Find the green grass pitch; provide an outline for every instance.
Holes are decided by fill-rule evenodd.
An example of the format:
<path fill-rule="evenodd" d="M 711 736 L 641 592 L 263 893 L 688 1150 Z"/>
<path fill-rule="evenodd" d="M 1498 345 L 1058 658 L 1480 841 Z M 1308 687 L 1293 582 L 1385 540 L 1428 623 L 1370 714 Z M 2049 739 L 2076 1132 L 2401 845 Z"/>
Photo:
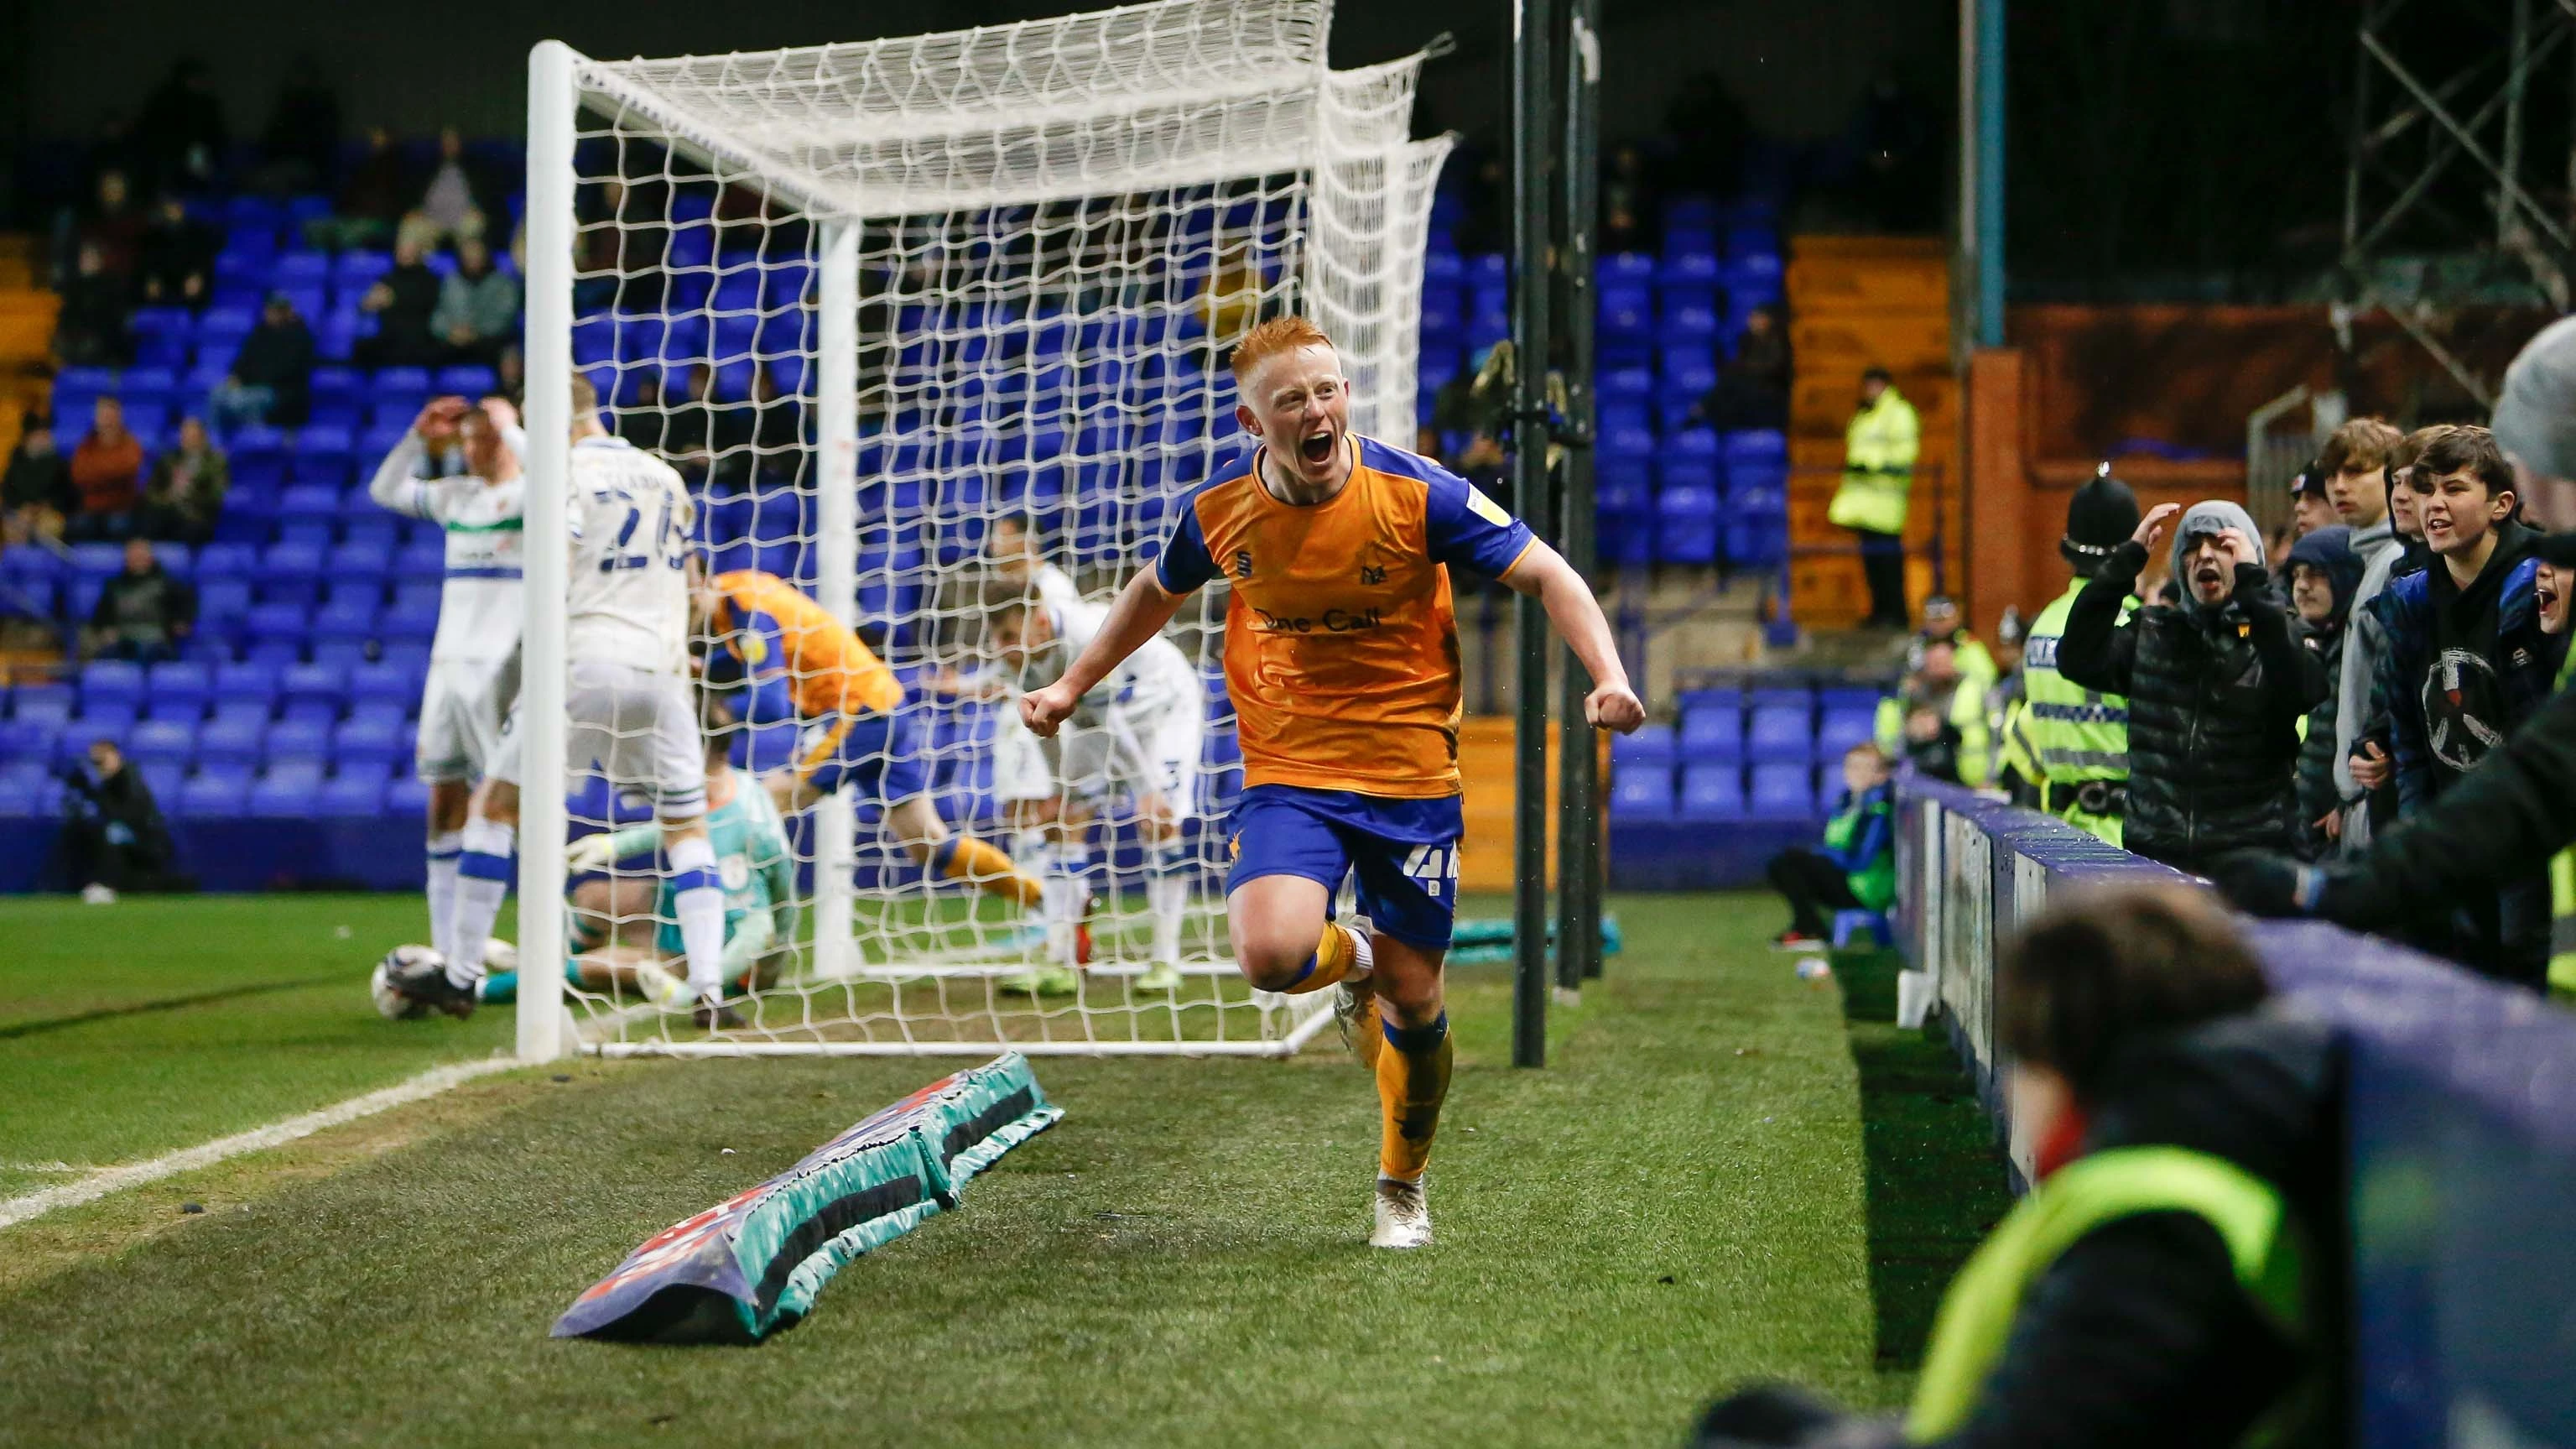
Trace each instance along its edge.
<path fill-rule="evenodd" d="M 1887 961 L 1847 960 L 1844 992 L 1807 985 L 1762 944 L 1778 909 L 1755 896 L 1619 897 L 1628 948 L 1552 1026 L 1547 1070 L 1508 1066 L 1508 973 L 1484 967 L 1452 974 L 1460 1062 L 1431 1177 L 1438 1245 L 1401 1258 L 1364 1247 L 1377 1118 L 1368 1080 L 1328 1041 L 1296 1061 L 1038 1060 L 1039 1079 L 1070 1115 L 975 1183 L 962 1208 L 842 1271 L 805 1324 L 758 1349 L 650 1349 L 546 1339 L 552 1318 L 647 1235 L 777 1171 L 847 1124 L 949 1067 L 935 1060 L 578 1063 L 481 1079 L 431 1101 L 0 1231 L 0 1444 L 821 1442 L 908 1444 L 1674 1444 L 1707 1397 L 1745 1378 L 1790 1378 L 1863 1406 L 1901 1402 L 1933 1294 L 2002 1201 L 1981 1118 L 1937 1044 L 1858 1020 L 1885 1014 Z M 0 1197 L 263 1124 L 506 1045 L 509 1013 L 389 1025 L 367 1003 L 362 975 L 386 943 L 419 935 L 419 902 L 398 897 L 272 897 L 0 906 Z"/>

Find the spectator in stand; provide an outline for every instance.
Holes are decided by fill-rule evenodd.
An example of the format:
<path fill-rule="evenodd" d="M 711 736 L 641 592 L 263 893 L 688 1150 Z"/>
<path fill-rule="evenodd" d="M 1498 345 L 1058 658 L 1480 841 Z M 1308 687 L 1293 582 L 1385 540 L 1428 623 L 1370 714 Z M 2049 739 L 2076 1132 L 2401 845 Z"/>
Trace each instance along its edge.
<path fill-rule="evenodd" d="M 1846 432 L 1846 459 L 1841 482 L 1829 505 L 1828 521 L 1855 533 L 1871 602 L 1867 626 L 1903 630 L 1908 624 L 1903 536 L 1908 516 L 1911 483 L 1919 449 L 1919 421 L 1915 410 L 1893 386 L 1891 373 L 1875 365 L 1863 373 L 1858 405 Z"/>
<path fill-rule="evenodd" d="M 1911 715 L 1925 709 L 1945 728 L 1957 761 L 1942 776 L 1978 788 L 1991 780 L 1991 732 L 1986 711 L 1985 690 L 1994 678 L 1991 658 L 1985 658 L 1983 675 L 1974 683 L 1964 675 L 1959 646 L 1953 638 L 1943 637 L 1919 642 L 1912 668 L 1895 696 L 1881 699 L 1875 721 L 1875 743 L 1884 755 L 1914 754 L 1906 742 L 1919 738 Z M 1932 744 L 1942 732 L 1936 731 L 1921 742 Z"/>
<path fill-rule="evenodd" d="M 420 237 L 407 230 L 394 242 L 394 266 L 377 279 L 360 299 L 359 309 L 377 319 L 377 331 L 356 344 L 353 357 L 361 366 L 434 366 L 440 355 L 440 345 L 433 330 L 433 318 L 441 296 L 443 282 L 425 260 L 426 248 Z"/>
<path fill-rule="evenodd" d="M 309 413 L 309 386 L 318 351 L 312 334 L 287 294 L 273 291 L 268 298 L 260 324 L 247 336 L 223 384 L 211 395 L 210 408 L 227 432 L 253 421 L 283 428 L 301 427 Z"/>
<path fill-rule="evenodd" d="M 1962 784 L 1963 732 L 1932 703 L 1919 700 L 1901 706 L 1900 744 L 1904 761 L 1921 775 L 1952 784 Z"/>
<path fill-rule="evenodd" d="M 2003 673 L 1990 649 L 1965 625 L 1963 614 L 1955 600 L 1945 594 L 1928 595 L 1923 605 L 1923 624 L 1917 635 L 1917 649 L 1936 643 L 1952 644 L 1956 668 L 1966 686 L 1981 696 L 1991 691 Z"/>
<path fill-rule="evenodd" d="M 2293 544 L 2287 566 L 2293 606 L 2301 622 L 2304 645 L 2317 657 L 2329 683 L 2338 679 L 2348 628 L 2350 605 L 2363 571 L 2362 559 L 2349 547 L 2350 530 L 2342 524 L 2316 528 Z M 2334 777 L 2335 724 L 2340 694 L 2332 688 L 2309 715 L 2298 758 L 2297 786 L 2301 840 L 2306 858 L 2317 859 L 2332 850 L 2341 830 L 2341 801 Z"/>
<path fill-rule="evenodd" d="M 2392 583 L 2432 567 L 2432 549 L 2424 546 L 2424 521 L 2416 517 L 2416 495 L 2406 482 L 2414 471 L 2414 461 L 2440 428 L 2417 428 L 2394 445 L 2379 476 L 2392 540 L 2378 590 L 2370 589 L 2370 572 L 2362 572 L 2361 602 L 2352 605 L 2352 641 L 2344 649 L 2344 679 L 2352 675 L 2352 651 L 2364 649 L 2368 675 L 2360 685 L 2360 714 L 2347 731 L 2350 740 L 2336 740 L 2337 782 L 2349 776 L 2353 785 L 2344 795 L 2344 851 L 2354 852 L 2354 834 L 2365 844 L 2375 832 L 2395 825 L 2398 818 L 2398 773 L 2393 756 L 2397 739 L 2387 687 L 2388 630 L 2376 607 Z"/>
<path fill-rule="evenodd" d="M 146 101 L 137 128 L 137 139 L 152 174 L 146 179 L 168 189 L 207 190 L 217 181 L 227 148 L 228 134 L 219 101 L 213 92 L 209 70 L 203 61 L 190 57 L 180 59 Z"/>
<path fill-rule="evenodd" d="M 478 236 L 458 241 L 456 270 L 443 281 L 430 324 L 431 331 L 445 346 L 448 361 L 491 365 L 502 347 L 519 333 L 520 286 L 516 277 L 495 267 L 489 246 Z"/>
<path fill-rule="evenodd" d="M 2184 870 L 2198 870 L 2219 852 L 2248 846 L 2284 850 L 2293 846 L 2298 723 L 2323 696 L 2326 685 L 2320 662 L 2294 639 L 2287 610 L 2271 592 L 2252 519 L 2239 504 L 2216 500 L 2155 508 L 2075 598 L 2056 652 L 2058 669 L 2069 682 L 2129 699 L 2129 779 L 2124 830 L 2125 848 Z M 2154 544 L 2180 513 L 2171 550 L 2169 596 L 2119 617 Z"/>
<path fill-rule="evenodd" d="M 139 514 L 139 531 L 143 538 L 201 546 L 212 540 L 228 488 L 227 457 L 214 446 L 202 420 L 192 415 L 181 424 L 178 444 L 156 458 Z"/>
<path fill-rule="evenodd" d="M 515 340 L 501 347 L 495 361 L 496 390 L 499 395 L 508 399 L 516 409 L 524 406 L 524 361 L 521 349 Z"/>
<path fill-rule="evenodd" d="M 1773 939 L 1774 947 L 1793 950 L 1823 949 L 1831 938 L 1827 911 L 1862 910 L 1884 913 L 1894 899 L 1893 802 L 1889 759 L 1873 744 L 1863 743 L 1848 750 L 1841 763 L 1845 789 L 1823 831 L 1822 850 L 1793 846 L 1773 858 L 1766 869 L 1769 881 L 1790 905 L 1793 922 Z"/>
<path fill-rule="evenodd" d="M 2197 891 L 2167 885 L 2103 891 L 2052 905 L 2005 947 L 1994 990 L 1993 1034 L 2009 1066 L 2015 1127 L 2033 1146 L 2033 1187 L 1953 1280 L 1942 1304 L 1904 1422 L 1852 1419 L 1786 1386 L 1751 1387 L 1713 1406 L 1700 1426 L 1694 1449 L 1793 1446 L 1809 1449 L 2198 1446 L 2349 1444 L 2341 1359 L 2350 1332 L 2344 1277 L 2347 1195 L 2339 1165 L 2337 1034 L 2318 1020 L 2266 1007 L 2267 980 L 2246 938 L 2222 908 Z"/>
<path fill-rule="evenodd" d="M 349 170 L 338 192 L 334 215 L 313 220 L 307 227 L 308 244 L 326 249 L 381 248 L 394 238 L 410 198 L 401 153 L 385 127 L 370 127 L 366 133 L 364 154 Z"/>
<path fill-rule="evenodd" d="M 2420 812 L 2454 786 L 2525 722 L 2553 692 L 2566 641 L 2543 630 L 2536 586 L 2538 534 L 2522 526 L 2512 467 L 2485 427 L 2437 428 L 2409 467 L 2407 485 L 2437 562 L 2426 570 L 2394 579 L 2372 606 L 2386 643 L 2377 664 L 2380 692 L 2389 703 L 2401 818 Z M 2548 966 L 2549 918 L 2546 863 L 2537 859 L 2482 891 L 2450 896 L 2445 954 L 2504 979 L 2538 987 Z"/>
<path fill-rule="evenodd" d="M 2321 461 L 2313 461 L 2296 473 L 2288 485 L 2292 503 L 2291 531 L 2293 539 L 2303 538 L 2320 529 L 2336 524 L 2340 514 L 2329 498 Z"/>
<path fill-rule="evenodd" d="M 132 344 L 128 321 L 132 297 L 127 280 L 107 270 L 98 244 L 84 241 L 78 252 L 75 273 L 63 283 L 53 342 L 56 361 L 65 366 L 123 366 L 132 359 Z"/>
<path fill-rule="evenodd" d="M 77 239 L 82 248 L 96 247 L 102 270 L 122 284 L 132 283 L 149 220 L 133 203 L 127 174 L 118 170 L 106 170 L 97 179 L 94 205 L 79 223 Z"/>
<path fill-rule="evenodd" d="M 335 171 L 341 124 L 339 100 L 310 51 L 297 53 L 290 61 L 261 140 L 262 165 L 252 183 L 257 190 L 279 196 L 326 189 Z"/>
<path fill-rule="evenodd" d="M 166 823 L 140 771 L 129 768 L 116 744 L 103 738 L 89 746 L 89 771 L 71 768 L 64 775 L 71 794 L 63 844 L 72 878 L 80 883 L 82 900 L 93 905 L 113 904 L 122 891 L 186 890 L 194 884 L 173 872 L 175 852 Z"/>
<path fill-rule="evenodd" d="M 1512 495 L 1505 453 L 1498 441 L 1509 391 L 1502 382 L 1496 347 L 1489 346 L 1473 354 L 1469 369 L 1443 384 L 1435 394 L 1428 447 L 1418 450 L 1436 458 L 1494 498 L 1507 499 Z M 1451 447 L 1450 438 L 1464 439 Z"/>
<path fill-rule="evenodd" d="M 145 665 L 175 659 L 196 624 L 197 602 L 193 587 L 163 569 L 149 540 L 138 536 L 126 540 L 123 571 L 107 580 L 87 628 L 84 643 L 86 657 L 122 659 Z"/>
<path fill-rule="evenodd" d="M 1600 184 L 1600 235 L 1597 249 L 1602 255 L 1631 251 L 1648 252 L 1654 250 L 1658 240 L 1660 207 L 1644 151 L 1635 143 L 1622 143 L 1614 149 Z"/>
<path fill-rule="evenodd" d="M 189 217 L 183 200 L 172 192 L 161 196 L 152 224 L 142 237 L 138 276 L 141 300 L 148 304 L 201 308 L 208 300 L 213 260 L 220 246 L 214 229 Z"/>
<path fill-rule="evenodd" d="M 0 479 L 0 542 L 11 545 L 60 538 L 68 516 L 79 510 L 79 499 L 72 485 L 68 464 L 58 448 L 50 417 L 32 413 Z"/>
<path fill-rule="evenodd" d="M 752 425 L 753 473 L 760 486 L 790 488 L 803 480 L 809 447 L 806 408 L 802 398 L 784 391 L 765 362 L 755 369 L 750 412 Z"/>
<path fill-rule="evenodd" d="M 485 237 L 500 216 L 505 189 L 484 175 L 481 165 L 468 156 L 460 130 L 451 123 L 440 130 L 438 159 L 403 225 L 414 231 L 428 244 Z"/>
<path fill-rule="evenodd" d="M 1720 366 L 1718 383 L 1694 406 L 1694 419 L 1723 430 L 1781 429 L 1786 427 L 1791 367 L 1786 338 L 1774 309 L 1764 304 L 1747 313 L 1745 330 L 1738 340 L 1735 354 Z"/>
<path fill-rule="evenodd" d="M 92 427 L 72 454 L 69 471 L 78 506 L 65 523 L 64 538 L 73 542 L 122 540 L 130 533 L 145 457 L 139 440 L 126 428 L 120 399 L 102 396 L 94 401 Z"/>

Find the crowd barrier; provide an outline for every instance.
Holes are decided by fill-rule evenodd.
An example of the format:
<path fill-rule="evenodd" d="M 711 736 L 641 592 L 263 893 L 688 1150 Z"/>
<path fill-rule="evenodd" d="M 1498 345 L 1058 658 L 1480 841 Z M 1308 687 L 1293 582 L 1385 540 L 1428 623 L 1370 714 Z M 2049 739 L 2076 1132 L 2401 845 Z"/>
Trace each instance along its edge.
<path fill-rule="evenodd" d="M 2372 1449 L 2576 1444 L 2576 1157 L 2576 1015 L 2390 943 L 2315 922 L 2252 925 L 2267 973 L 2289 1007 L 2332 1022 L 2341 1038 L 2356 1442 Z M 1931 975 L 1941 1016 L 2007 1146 L 2018 1188 L 2031 1159 L 2012 1131 L 1991 1015 L 1995 946 L 2060 890 L 2128 881 L 2189 879 L 2039 813 L 1980 798 L 1958 787 L 1908 779 L 1900 787 L 1898 939 L 1912 966 Z"/>

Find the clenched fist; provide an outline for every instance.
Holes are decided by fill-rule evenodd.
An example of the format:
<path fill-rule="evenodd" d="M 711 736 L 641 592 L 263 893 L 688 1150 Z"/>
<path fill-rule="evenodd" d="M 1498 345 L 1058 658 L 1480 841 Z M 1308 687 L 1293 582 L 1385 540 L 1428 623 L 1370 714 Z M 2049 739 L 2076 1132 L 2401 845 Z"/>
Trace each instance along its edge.
<path fill-rule="evenodd" d="M 1043 688 L 1023 695 L 1020 700 L 1020 714 L 1023 722 L 1033 735 L 1042 738 L 1052 738 L 1062 723 L 1073 714 L 1080 696 L 1059 680 Z"/>
<path fill-rule="evenodd" d="M 1587 722 L 1595 728 L 1612 730 L 1622 734 L 1632 733 L 1644 723 L 1645 712 L 1641 701 L 1625 682 L 1597 686 L 1586 698 L 1585 711 Z"/>

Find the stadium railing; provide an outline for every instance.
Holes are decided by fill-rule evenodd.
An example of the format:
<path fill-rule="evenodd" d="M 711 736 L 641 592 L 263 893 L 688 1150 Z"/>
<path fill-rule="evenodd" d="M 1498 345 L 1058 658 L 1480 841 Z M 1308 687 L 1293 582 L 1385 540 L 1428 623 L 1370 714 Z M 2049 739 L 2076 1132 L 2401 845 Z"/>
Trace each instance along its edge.
<path fill-rule="evenodd" d="M 2576 1200 L 2576 1017 L 2545 1001 L 2387 942 L 2316 922 L 2251 925 L 2266 970 L 2287 1007 L 2332 1022 L 2342 1043 L 2342 1112 L 2349 1235 L 2355 1442 L 2376 1449 L 2434 1444 L 2576 1444 L 2576 1377 L 2564 1369 L 2576 1339 L 2576 1233 L 2563 1208 Z M 2054 818 L 1933 781 L 1906 779 L 1900 786 L 1898 940 L 1911 965 L 1932 974 L 1942 1019 L 2011 1156 L 2017 1190 L 2030 1160 L 2013 1135 L 1991 1016 L 1995 947 L 2059 891 L 2126 881 L 2191 878 L 2101 842 Z"/>

